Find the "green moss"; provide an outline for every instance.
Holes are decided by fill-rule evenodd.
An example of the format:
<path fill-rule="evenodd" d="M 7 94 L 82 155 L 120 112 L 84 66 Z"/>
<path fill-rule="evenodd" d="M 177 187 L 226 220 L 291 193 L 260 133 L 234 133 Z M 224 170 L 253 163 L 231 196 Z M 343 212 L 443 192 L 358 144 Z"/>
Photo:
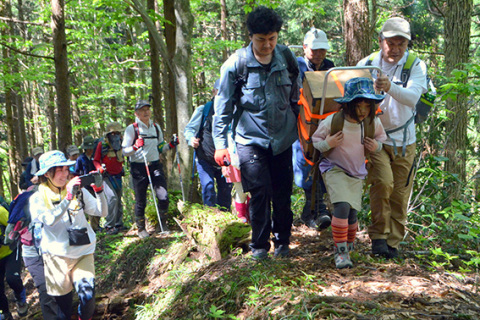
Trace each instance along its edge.
<path fill-rule="evenodd" d="M 251 230 L 250 225 L 238 222 L 232 222 L 224 227 L 218 234 L 216 239 L 221 253 L 222 258 L 226 257 L 230 252 L 231 248 L 238 247 L 240 242 L 244 242 L 243 240 L 250 238 L 250 232 Z"/>

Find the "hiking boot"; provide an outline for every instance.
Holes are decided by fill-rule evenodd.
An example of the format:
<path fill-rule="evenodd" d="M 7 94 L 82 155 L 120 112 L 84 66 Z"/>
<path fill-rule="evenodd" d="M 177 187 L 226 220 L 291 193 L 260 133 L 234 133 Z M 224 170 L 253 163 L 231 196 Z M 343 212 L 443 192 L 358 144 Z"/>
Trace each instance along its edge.
<path fill-rule="evenodd" d="M 263 260 L 267 258 L 268 258 L 268 253 L 266 249 L 252 249 L 252 258 L 256 260 Z"/>
<path fill-rule="evenodd" d="M 376 239 L 372 240 L 372 253 L 373 255 L 382 256 L 386 258 L 390 257 L 389 256 L 389 252 L 387 244 L 387 241 L 384 239 Z"/>
<path fill-rule="evenodd" d="M 315 221 L 317 225 L 317 230 L 319 231 L 323 230 L 327 228 L 331 225 L 331 219 L 329 215 L 328 214 L 324 214 L 318 216 Z"/>
<path fill-rule="evenodd" d="M 28 304 L 26 302 L 18 301 L 16 303 L 17 308 L 17 312 L 20 317 L 25 317 L 28 313 Z"/>
<path fill-rule="evenodd" d="M 345 242 L 341 242 L 343 243 L 336 243 L 334 247 L 335 252 L 334 253 L 334 258 L 335 264 L 337 269 L 349 268 L 353 267 L 353 264 L 350 258 L 348 250 L 347 243 Z"/>
<path fill-rule="evenodd" d="M 392 247 L 388 245 L 387 244 L 388 252 L 388 257 L 389 259 L 393 259 L 398 258 L 399 255 L 398 250 L 397 248 Z"/>
<path fill-rule="evenodd" d="M 248 197 L 245 203 L 240 203 L 235 201 L 235 208 L 237 212 L 237 217 L 244 223 L 249 223 L 249 199 Z"/>
<path fill-rule="evenodd" d="M 274 257 L 285 258 L 283 257 L 288 257 L 290 251 L 289 249 L 289 245 L 287 244 L 281 244 L 277 246 L 276 246 L 274 250 Z"/>
<path fill-rule="evenodd" d="M 140 231 L 138 232 L 138 236 L 140 239 L 144 239 L 150 237 L 150 234 L 145 230 Z"/>
<path fill-rule="evenodd" d="M 115 227 L 109 227 L 105 228 L 106 230 L 106 234 L 109 235 L 115 235 L 119 233 L 119 230 Z"/>
<path fill-rule="evenodd" d="M 163 232 L 169 232 L 170 230 L 167 223 L 166 222 L 166 218 L 162 218 L 161 221 L 161 227 L 159 223 L 156 227 L 156 231 L 161 234 L 163 229 Z"/>
<path fill-rule="evenodd" d="M 354 251 L 355 249 L 354 244 L 353 242 L 349 242 L 348 241 L 347 246 L 349 253 Z"/>
<path fill-rule="evenodd" d="M 308 227 L 315 230 L 319 227 L 318 226 L 315 221 L 314 219 L 305 219 L 307 220 L 303 220 L 304 224 Z"/>

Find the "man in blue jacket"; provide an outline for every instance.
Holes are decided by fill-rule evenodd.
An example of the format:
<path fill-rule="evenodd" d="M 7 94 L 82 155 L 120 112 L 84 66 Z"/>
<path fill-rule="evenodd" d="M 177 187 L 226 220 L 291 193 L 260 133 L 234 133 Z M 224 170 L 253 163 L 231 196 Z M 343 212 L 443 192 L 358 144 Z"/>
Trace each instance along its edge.
<path fill-rule="evenodd" d="M 323 200 L 323 196 L 326 190 L 321 177 L 317 183 L 314 210 L 311 210 L 312 190 L 313 182 L 310 173 L 312 166 L 307 163 L 303 155 L 303 151 L 299 139 L 293 145 L 293 159 L 294 178 L 296 185 L 304 190 L 306 200 L 301 217 L 305 225 L 313 229 L 323 230 L 331 225 L 331 218 L 329 213 Z M 327 52 L 330 48 L 327 37 L 324 31 L 312 27 L 306 34 L 303 41 L 304 57 L 297 57 L 302 83 L 305 71 L 325 71 L 335 66 L 334 63 L 326 57 Z"/>
<path fill-rule="evenodd" d="M 217 164 L 224 165 L 230 160 L 227 148 L 227 138 L 228 126 L 233 122 L 244 191 L 251 194 L 250 207 L 252 238 L 250 245 L 253 258 L 260 260 L 267 258 L 270 247 L 270 234 L 272 233 L 275 247 L 274 256 L 283 257 L 288 255 L 293 215 L 291 208 L 291 199 L 293 179 L 292 158 L 292 144 L 297 138 L 296 120 L 298 112 L 299 87 L 298 66 L 293 53 L 285 46 L 277 44 L 278 34 L 284 21 L 274 10 L 263 7 L 259 7 L 250 13 L 247 19 L 247 26 L 251 42 L 248 47 L 239 50 L 222 65 L 219 90 L 215 102 L 214 128 L 213 133 L 216 150 L 215 157 Z"/>

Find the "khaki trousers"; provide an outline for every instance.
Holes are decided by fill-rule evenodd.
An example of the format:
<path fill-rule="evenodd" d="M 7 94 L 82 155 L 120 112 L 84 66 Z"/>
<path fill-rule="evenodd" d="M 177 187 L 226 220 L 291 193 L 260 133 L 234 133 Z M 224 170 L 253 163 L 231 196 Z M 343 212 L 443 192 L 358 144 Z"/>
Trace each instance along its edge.
<path fill-rule="evenodd" d="M 394 248 L 398 248 L 399 244 L 403 239 L 405 234 L 405 226 L 407 222 L 407 210 L 408 202 L 413 182 L 413 172 L 410 173 L 414 161 L 416 148 L 415 144 L 411 144 L 406 147 L 406 152 L 405 157 L 402 157 L 402 147 L 397 148 L 397 155 L 394 154 L 394 146 L 384 145 L 380 152 L 370 154 L 370 167 L 368 171 L 368 178 L 367 182 L 371 185 L 370 190 L 371 224 L 368 229 L 369 235 L 372 240 L 381 239 L 386 239 L 388 245 Z"/>

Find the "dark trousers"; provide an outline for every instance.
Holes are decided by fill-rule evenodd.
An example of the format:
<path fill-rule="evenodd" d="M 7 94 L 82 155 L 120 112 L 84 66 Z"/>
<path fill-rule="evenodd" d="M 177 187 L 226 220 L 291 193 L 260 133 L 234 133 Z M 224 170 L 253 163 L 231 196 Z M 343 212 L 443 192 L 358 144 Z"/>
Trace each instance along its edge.
<path fill-rule="evenodd" d="M 22 280 L 20 276 L 21 272 L 21 255 L 17 261 L 17 255 L 15 251 L 9 255 L 1 259 L 0 260 L 0 310 L 4 313 L 9 313 L 8 299 L 5 294 L 5 279 L 8 284 L 14 292 L 15 297 L 17 301 L 26 301 L 26 295 Z"/>
<path fill-rule="evenodd" d="M 202 189 L 202 196 L 204 205 L 214 207 L 217 205 L 225 209 L 229 210 L 231 206 L 231 196 L 232 184 L 227 182 L 219 167 L 215 167 L 203 159 L 197 159 L 197 169 Z M 216 180 L 217 190 L 215 190 L 215 182 Z"/>
<path fill-rule="evenodd" d="M 150 187 L 150 184 L 146 168 L 144 163 L 135 163 L 131 162 L 131 173 L 136 202 L 135 207 L 135 217 L 137 226 L 139 231 L 145 230 L 145 209 L 147 201 L 147 191 Z M 167 184 L 163 170 L 162 165 L 159 161 L 155 161 L 148 166 L 155 194 L 158 200 L 158 208 L 163 221 L 165 214 L 168 210 L 169 203 L 167 189 Z"/>
<path fill-rule="evenodd" d="M 57 319 L 57 313 L 58 307 L 56 302 L 54 298 L 47 293 L 46 286 L 43 260 L 41 256 L 35 257 L 23 257 L 24 262 L 25 266 L 28 270 L 33 279 L 35 286 L 38 290 L 40 303 L 43 317 L 44 320 L 53 320 Z"/>
<path fill-rule="evenodd" d="M 291 210 L 291 200 L 293 179 L 292 156 L 292 147 L 277 155 L 273 155 L 271 148 L 265 149 L 255 146 L 246 146 L 237 144 L 241 170 L 242 184 L 245 192 L 250 192 L 251 196 L 250 203 L 250 216 L 252 231 L 252 240 L 250 246 L 253 249 L 270 249 L 270 233 L 273 233 L 273 240 L 276 246 L 283 244 L 289 244 L 293 219 L 293 213 Z"/>

